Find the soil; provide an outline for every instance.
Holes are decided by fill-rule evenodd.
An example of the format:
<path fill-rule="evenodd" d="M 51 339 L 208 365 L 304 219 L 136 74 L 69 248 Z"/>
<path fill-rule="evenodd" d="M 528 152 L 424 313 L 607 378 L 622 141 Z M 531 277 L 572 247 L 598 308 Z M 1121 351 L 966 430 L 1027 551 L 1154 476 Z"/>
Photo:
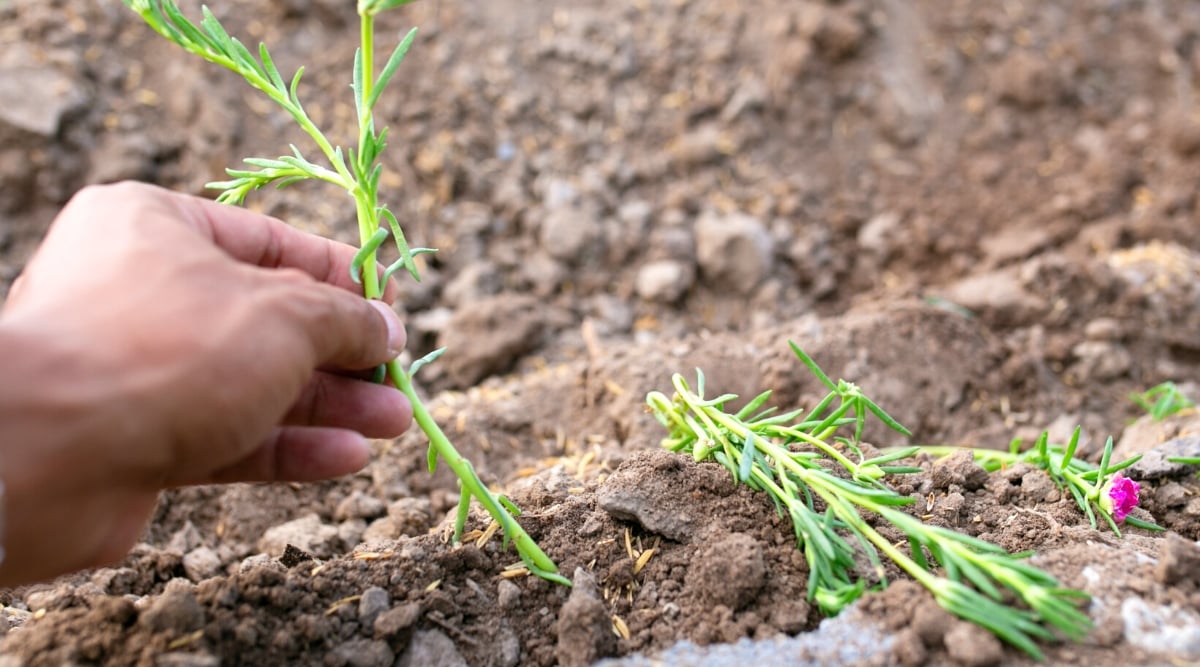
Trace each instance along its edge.
<path fill-rule="evenodd" d="M 490 485 L 504 488 L 524 511 L 521 522 L 576 585 L 573 590 L 504 571 L 514 561 L 477 510 L 460 545 L 447 538 L 458 489 L 448 471 L 428 475 L 420 433 L 382 443 L 362 474 L 320 484 L 188 488 L 166 492 L 142 543 L 120 565 L 2 593 L 0 664 L 443 666 L 722 664 L 1026 665 L 1029 658 L 939 610 L 920 586 L 901 580 L 826 622 L 806 599 L 806 568 L 788 527 L 765 498 L 734 484 L 724 470 L 658 449 L 663 431 L 641 406 L 647 391 L 668 389 L 671 374 L 703 367 L 712 390 L 749 396 L 770 388 L 778 405 L 812 405 L 821 389 L 786 348 L 795 339 L 832 375 L 855 382 L 914 432 L 913 442 L 999 447 L 1046 430 L 1060 443 L 1082 424 L 1082 454 L 1095 457 L 1110 434 L 1124 453 L 1145 452 L 1141 516 L 1168 531 L 1099 532 L 1038 472 L 1015 467 L 982 477 L 977 468 L 934 466 L 892 484 L 922 498 L 922 516 L 1034 557 L 1067 585 L 1088 591 L 1095 628 L 1084 643 L 1044 643 L 1049 664 L 1200 665 L 1200 479 L 1163 456 L 1200 452 L 1195 414 L 1149 424 L 1127 396 L 1169 379 L 1200 398 L 1200 106 L 1200 4 L 1157 1 L 991 3 L 881 0 L 673 0 L 455 3 L 427 0 L 383 16 L 379 40 L 388 44 L 415 23 L 422 32 L 379 111 L 391 130 L 384 189 L 414 243 L 441 249 L 402 297 L 414 358 L 444 344 L 451 350 L 421 374 L 434 414 Z M 0 0 L 0 290 L 12 282 L 58 208 L 81 186 L 133 177 L 197 194 L 243 156 L 275 156 L 304 137 L 233 75 L 189 57 L 156 36 L 118 1 Z M 282 71 L 307 66 L 301 95 L 314 118 L 342 141 L 352 133 L 347 78 L 358 31 L 347 6 L 326 0 L 223 1 L 211 7 L 233 32 L 268 43 Z M 341 240 L 354 241 L 353 209 L 338 194 L 305 185 L 253 195 L 248 205 Z M 874 445 L 901 444 L 894 434 L 868 429 Z"/>

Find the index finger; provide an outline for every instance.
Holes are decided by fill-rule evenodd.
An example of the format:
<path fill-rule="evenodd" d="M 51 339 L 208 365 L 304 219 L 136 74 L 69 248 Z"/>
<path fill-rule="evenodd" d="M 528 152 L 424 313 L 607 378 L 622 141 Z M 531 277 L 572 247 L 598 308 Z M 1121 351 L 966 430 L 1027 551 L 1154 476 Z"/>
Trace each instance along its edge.
<path fill-rule="evenodd" d="M 243 208 L 219 203 L 150 186 L 141 186 L 153 190 L 178 211 L 179 218 L 237 260 L 266 268 L 293 268 L 301 270 L 320 281 L 355 292 L 361 292 L 362 287 L 351 280 L 350 270 L 357 248 L 298 230 L 275 218 L 253 212 Z M 383 285 L 385 302 L 393 303 L 399 291 L 394 280 L 389 278 L 388 285 Z M 377 275 L 382 275 L 383 267 L 376 265 Z"/>

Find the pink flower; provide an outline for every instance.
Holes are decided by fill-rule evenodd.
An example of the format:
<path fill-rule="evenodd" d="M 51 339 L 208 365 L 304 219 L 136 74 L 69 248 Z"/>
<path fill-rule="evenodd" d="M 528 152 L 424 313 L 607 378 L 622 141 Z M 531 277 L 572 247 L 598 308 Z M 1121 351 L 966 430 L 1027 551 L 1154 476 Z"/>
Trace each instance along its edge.
<path fill-rule="evenodd" d="M 1137 482 L 1127 478 L 1118 473 L 1110 479 L 1103 489 L 1099 505 L 1111 514 L 1114 520 L 1119 523 L 1124 521 L 1127 515 L 1138 505 L 1140 486 Z"/>

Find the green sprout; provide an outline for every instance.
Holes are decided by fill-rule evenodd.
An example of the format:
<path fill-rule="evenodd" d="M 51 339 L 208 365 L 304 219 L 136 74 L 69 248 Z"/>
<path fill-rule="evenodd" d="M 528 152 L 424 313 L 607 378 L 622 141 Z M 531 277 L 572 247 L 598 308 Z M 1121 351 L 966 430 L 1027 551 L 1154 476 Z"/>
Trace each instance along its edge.
<path fill-rule="evenodd" d="M 207 184 L 220 192 L 218 201 L 240 205 L 248 194 L 271 183 L 280 188 L 305 179 L 323 181 L 343 189 L 354 200 L 361 245 L 351 267 L 351 278 L 362 286 L 365 299 L 379 299 L 389 277 L 402 268 L 416 280 L 421 279 L 415 257 L 435 250 L 410 247 L 395 215 L 379 199 L 379 185 L 383 167 L 379 158 L 386 144 L 387 129 L 375 127 L 374 109 L 416 37 L 415 28 L 398 43 L 381 69 L 376 73 L 374 39 L 376 13 L 406 4 L 413 0 L 358 0 L 361 44 L 354 58 L 351 88 L 357 113 L 358 133 L 357 147 L 346 150 L 333 144 L 307 114 L 298 94 L 303 68 L 286 81 L 277 68 L 266 46 L 261 43 L 254 52 L 230 35 L 207 7 L 202 8 L 202 19 L 198 25 L 186 18 L 173 0 L 124 0 L 151 28 L 180 47 L 208 61 L 234 71 L 288 113 L 316 145 L 325 162 L 318 165 L 292 144 L 291 154 L 276 158 L 249 158 L 243 161 L 251 168 L 226 170 L 231 180 Z M 458 477 L 461 493 L 455 526 L 455 539 L 461 538 L 472 498 L 477 500 L 503 531 L 505 549 L 511 540 L 529 572 L 569 587 L 570 581 L 558 573 L 557 567 L 515 520 L 520 511 L 504 496 L 493 493 L 480 480 L 471 463 L 457 452 L 418 396 L 411 379 L 422 366 L 436 359 L 443 351 L 438 350 L 413 363 L 406 371 L 397 359 L 376 370 L 377 380 L 389 379 L 411 401 L 414 419 L 429 439 L 428 466 L 432 474 L 440 457 Z M 390 236 L 400 257 L 381 274 L 375 270 L 378 250 Z"/>
<path fill-rule="evenodd" d="M 1045 471 L 1059 489 L 1069 492 L 1094 529 L 1098 527 L 1097 514 L 1104 518 L 1110 529 L 1119 537 L 1121 533 L 1117 524 L 1123 522 L 1147 530 L 1162 531 L 1162 527 L 1127 515 L 1137 504 L 1138 485 L 1124 476 L 1122 472 L 1143 458 L 1140 454 L 1116 463 L 1110 461 L 1114 444 L 1111 436 L 1107 439 L 1098 467 L 1074 456 L 1082 430 L 1077 426 L 1067 446 L 1049 445 L 1047 432 L 1043 432 L 1033 448 L 1020 452 L 1021 440 L 1014 440 L 1007 451 L 972 449 L 974 460 L 990 473 L 1022 462 Z M 935 456 L 946 456 L 965 449 L 961 447 L 923 446 L 916 450 Z"/>
<path fill-rule="evenodd" d="M 1167 417 L 1188 409 L 1195 407 L 1195 403 L 1179 389 L 1174 382 L 1166 381 L 1142 393 L 1131 394 L 1130 399 L 1149 414 L 1156 421 L 1161 421 Z"/>
<path fill-rule="evenodd" d="M 696 461 L 714 461 L 729 470 L 735 482 L 768 494 L 780 515 L 790 517 L 799 548 L 803 550 L 809 568 L 808 595 L 826 615 L 836 614 L 873 584 L 859 573 L 856 555 L 863 552 L 870 562 L 879 587 L 887 585 L 881 554 L 926 588 L 944 609 L 985 629 L 1037 659 L 1044 658 L 1035 641 L 1065 637 L 1080 641 L 1092 625 L 1077 605 L 1088 595 L 1062 586 L 1053 576 L 1023 561 L 1030 553 L 1010 554 L 999 546 L 947 529 L 929 525 L 898 508 L 912 503 L 914 499 L 898 494 L 884 483 L 885 476 L 921 471 L 897 463 L 921 450 L 912 446 L 867 458 L 858 445 L 868 413 L 902 434 L 910 433 L 850 382 L 834 382 L 793 342 L 792 351 L 830 391 L 812 410 L 777 414 L 774 408 L 763 408 L 772 392 L 763 392 L 734 413 L 724 407 L 738 397 L 729 393 L 706 399 L 704 374 L 698 370 L 695 391 L 680 374 L 673 375 L 674 396 L 652 391 L 646 399 L 651 410 L 669 432 L 662 445 L 673 451 L 690 453 Z M 878 516 L 904 534 L 908 549 L 890 542 L 863 514 Z M 851 437 L 837 435 L 843 428 L 853 426 Z M 1022 606 L 1008 603 L 1015 598 Z"/>

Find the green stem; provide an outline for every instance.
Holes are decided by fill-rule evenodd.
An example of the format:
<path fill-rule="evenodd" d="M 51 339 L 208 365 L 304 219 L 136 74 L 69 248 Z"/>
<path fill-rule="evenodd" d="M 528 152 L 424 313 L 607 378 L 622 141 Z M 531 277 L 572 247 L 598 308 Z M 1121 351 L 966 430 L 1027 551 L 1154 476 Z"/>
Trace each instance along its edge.
<path fill-rule="evenodd" d="M 413 418 L 429 439 L 431 445 L 460 481 L 463 493 L 474 497 L 497 522 L 506 536 L 513 541 L 519 554 L 531 572 L 547 580 L 570 586 L 571 581 L 558 573 L 557 566 L 540 548 L 493 493 L 482 483 L 470 462 L 459 454 L 434 419 L 417 394 L 409 376 L 397 360 L 388 363 L 388 373 L 393 383 L 409 400 L 413 410 Z"/>

